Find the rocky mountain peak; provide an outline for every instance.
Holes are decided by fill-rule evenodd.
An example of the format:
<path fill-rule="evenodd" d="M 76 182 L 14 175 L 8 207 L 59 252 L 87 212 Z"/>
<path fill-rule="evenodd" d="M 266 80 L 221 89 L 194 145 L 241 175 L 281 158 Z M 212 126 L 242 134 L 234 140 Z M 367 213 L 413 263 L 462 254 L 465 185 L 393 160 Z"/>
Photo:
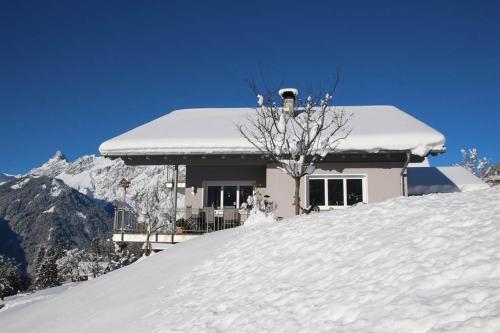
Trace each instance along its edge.
<path fill-rule="evenodd" d="M 68 166 L 70 164 L 63 153 L 59 149 L 50 159 L 41 166 L 37 168 L 32 169 L 29 175 L 38 176 L 46 176 L 53 177 L 59 174 L 65 170 Z"/>
<path fill-rule="evenodd" d="M 57 150 L 51 159 L 49 159 L 49 163 L 51 161 L 55 162 L 59 161 L 63 161 L 61 160 L 68 162 L 67 158 L 66 157 L 62 151 L 58 150 Z"/>

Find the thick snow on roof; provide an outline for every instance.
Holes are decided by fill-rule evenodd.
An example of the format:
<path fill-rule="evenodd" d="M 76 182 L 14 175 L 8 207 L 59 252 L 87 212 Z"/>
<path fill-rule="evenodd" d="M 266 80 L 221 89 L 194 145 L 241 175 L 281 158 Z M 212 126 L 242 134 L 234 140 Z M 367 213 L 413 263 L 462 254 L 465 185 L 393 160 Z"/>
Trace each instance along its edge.
<path fill-rule="evenodd" d="M 238 131 L 236 124 L 245 121 L 249 115 L 255 114 L 255 108 L 214 108 L 210 109 L 191 109 L 177 110 L 107 141 L 102 144 L 99 149 L 102 155 L 113 156 L 159 154 L 205 154 L 218 153 L 229 154 L 256 153 L 257 151 Z M 444 151 L 445 138 L 442 134 L 406 113 L 393 106 L 344 106 L 337 109 L 343 108 L 347 114 L 353 115 L 347 126 L 352 130 L 349 137 L 339 146 L 339 150 L 348 151 L 377 152 L 382 150 L 401 151 L 410 151 L 416 155 L 425 156 L 431 151 Z"/>
<path fill-rule="evenodd" d="M 408 167 L 408 187 L 410 195 L 418 195 L 434 193 L 444 193 L 476 190 L 488 188 L 489 186 L 479 178 L 472 174 L 461 166 L 450 166 L 446 167 Z"/>
<path fill-rule="evenodd" d="M 46 290 L 55 294 L 51 297 L 42 291 L 22 298 L 7 299 L 5 307 L 0 310 L 0 325 L 2 333 L 15 332 L 331 332 L 500 332 L 498 283 L 500 278 L 500 204 L 500 187 L 472 192 L 396 198 L 381 203 L 361 205 L 344 210 L 310 214 L 278 222 L 263 222 L 211 234 L 177 245 L 161 253 L 95 279 L 66 289 L 57 288 Z"/>

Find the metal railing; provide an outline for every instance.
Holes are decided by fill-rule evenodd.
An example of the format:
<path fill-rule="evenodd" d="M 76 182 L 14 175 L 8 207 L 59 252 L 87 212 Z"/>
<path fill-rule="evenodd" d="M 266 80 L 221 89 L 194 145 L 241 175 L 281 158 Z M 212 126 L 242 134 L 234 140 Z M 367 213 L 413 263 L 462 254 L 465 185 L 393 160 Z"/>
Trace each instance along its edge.
<path fill-rule="evenodd" d="M 248 215 L 247 211 L 241 211 L 233 207 L 226 207 L 220 210 L 215 210 L 211 206 L 199 209 L 187 208 L 177 210 L 176 219 L 176 234 L 201 234 L 221 230 L 232 228 L 239 226 L 245 221 Z M 137 214 L 132 210 L 128 208 L 116 208 L 114 216 L 114 231 L 122 233 L 145 233 L 145 228 L 144 224 L 137 221 Z M 157 232 L 160 234 L 172 234 L 172 225 L 168 223 Z"/>
<path fill-rule="evenodd" d="M 131 231 L 136 232 L 140 232 L 144 231 L 144 225 L 137 222 L 137 217 L 135 213 L 132 209 L 126 208 L 115 208 L 114 217 L 114 230 L 116 231 L 127 232 Z"/>

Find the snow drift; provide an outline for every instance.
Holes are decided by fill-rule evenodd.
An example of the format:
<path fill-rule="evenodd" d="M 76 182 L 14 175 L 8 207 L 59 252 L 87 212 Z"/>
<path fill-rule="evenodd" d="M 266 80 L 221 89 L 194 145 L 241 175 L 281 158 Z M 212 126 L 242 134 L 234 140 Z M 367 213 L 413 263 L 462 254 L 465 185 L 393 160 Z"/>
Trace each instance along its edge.
<path fill-rule="evenodd" d="M 241 332 L 339 331 L 352 332 L 500 332 L 500 294 L 498 290 L 500 278 L 500 188 L 479 191 L 394 199 L 381 203 L 356 206 L 347 210 L 313 214 L 273 223 L 262 223 L 211 234 L 176 246 L 164 252 L 97 279 L 68 289 L 50 298 L 10 308 L 8 303 L 0 315 L 1 332 L 87 332 L 91 331 L 164 332 L 236 331 Z"/>

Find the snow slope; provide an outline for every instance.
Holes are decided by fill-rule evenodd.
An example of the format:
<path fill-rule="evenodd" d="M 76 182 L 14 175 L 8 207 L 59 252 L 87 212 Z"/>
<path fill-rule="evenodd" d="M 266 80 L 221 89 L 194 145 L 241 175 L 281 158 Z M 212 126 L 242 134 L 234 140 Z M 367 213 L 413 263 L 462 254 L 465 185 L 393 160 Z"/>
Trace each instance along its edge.
<path fill-rule="evenodd" d="M 1 332 L 88 332 L 92 331 L 149 332 L 267 332 L 471 332 L 500 332 L 500 188 L 477 191 L 392 199 L 381 203 L 361 205 L 349 209 L 302 216 L 277 222 L 258 223 L 208 235 L 182 244 L 117 271 L 77 286 L 44 300 L 6 309 L 0 313 Z"/>

